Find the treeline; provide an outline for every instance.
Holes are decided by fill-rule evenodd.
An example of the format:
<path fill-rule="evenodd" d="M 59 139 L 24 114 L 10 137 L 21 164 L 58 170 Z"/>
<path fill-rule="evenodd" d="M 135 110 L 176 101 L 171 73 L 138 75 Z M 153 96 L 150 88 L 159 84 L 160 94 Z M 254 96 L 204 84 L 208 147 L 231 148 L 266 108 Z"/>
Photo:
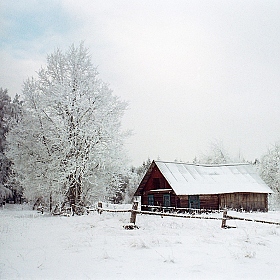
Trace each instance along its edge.
<path fill-rule="evenodd" d="M 16 203 L 21 203 L 23 199 L 31 203 L 41 203 L 48 207 L 50 211 L 67 202 L 77 214 L 82 207 L 100 199 L 105 199 L 114 203 L 130 202 L 134 193 L 150 164 L 150 158 L 140 166 L 128 168 L 128 162 L 124 148 L 124 142 L 129 133 L 121 130 L 121 123 L 122 117 L 127 107 L 127 103 L 115 96 L 107 84 L 99 78 L 97 70 L 93 65 L 87 49 L 81 44 L 77 47 L 73 45 L 64 53 L 59 49 L 47 57 L 47 65 L 39 70 L 36 77 L 28 79 L 24 82 L 21 100 L 18 95 L 12 100 L 8 93 L 7 89 L 0 89 L 0 204 L 8 199 Z M 265 182 L 272 188 L 275 193 L 272 197 L 273 205 L 279 205 L 280 179 L 280 144 L 275 144 L 262 158 L 254 162 Z M 193 163 L 223 163 L 234 162 L 224 148 L 218 143 L 214 143 L 207 154 L 194 159 Z"/>

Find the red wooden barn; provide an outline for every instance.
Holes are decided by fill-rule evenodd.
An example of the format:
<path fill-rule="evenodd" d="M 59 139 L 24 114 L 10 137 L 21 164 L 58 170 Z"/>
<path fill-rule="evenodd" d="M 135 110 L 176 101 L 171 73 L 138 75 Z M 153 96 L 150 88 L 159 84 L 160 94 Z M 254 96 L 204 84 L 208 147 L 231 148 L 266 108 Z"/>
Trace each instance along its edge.
<path fill-rule="evenodd" d="M 209 209 L 216 210 L 225 208 L 240 209 L 247 211 L 255 211 L 259 210 L 264 211 L 268 211 L 268 194 L 273 192 L 262 180 L 250 164 L 226 164 L 220 165 L 190 164 L 174 162 L 153 161 L 135 193 L 135 196 L 141 197 L 141 205 L 142 209 L 153 206 L 202 209 Z"/>

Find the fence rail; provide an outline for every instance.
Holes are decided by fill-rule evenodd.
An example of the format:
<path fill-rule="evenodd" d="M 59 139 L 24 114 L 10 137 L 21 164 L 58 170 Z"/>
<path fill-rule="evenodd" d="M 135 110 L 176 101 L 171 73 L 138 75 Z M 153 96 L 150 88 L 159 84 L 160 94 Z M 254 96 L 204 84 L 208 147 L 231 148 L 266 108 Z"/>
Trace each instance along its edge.
<path fill-rule="evenodd" d="M 238 220 L 252 222 L 264 223 L 271 224 L 280 225 L 280 222 L 268 221 L 261 220 L 255 219 L 244 218 L 240 217 L 236 217 L 228 215 L 225 217 L 229 220 Z"/>

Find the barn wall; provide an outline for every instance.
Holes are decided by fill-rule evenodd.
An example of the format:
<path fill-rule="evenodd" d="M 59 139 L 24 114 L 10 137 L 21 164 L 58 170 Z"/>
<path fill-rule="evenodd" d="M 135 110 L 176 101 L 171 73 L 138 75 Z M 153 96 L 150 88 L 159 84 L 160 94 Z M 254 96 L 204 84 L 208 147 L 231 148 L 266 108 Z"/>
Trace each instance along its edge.
<path fill-rule="evenodd" d="M 247 211 L 268 211 L 267 196 L 267 194 L 261 193 L 231 193 L 229 194 L 221 194 L 220 197 L 220 208 L 245 209 L 243 210 Z"/>
<path fill-rule="evenodd" d="M 215 195 L 217 194 L 209 195 L 199 195 L 200 203 L 200 209 L 209 209 L 216 210 L 226 208 L 238 209 L 242 209 L 246 211 L 268 211 L 267 194 L 257 193 L 233 193 L 229 194 L 225 194 Z M 188 197 L 187 195 L 185 196 L 180 196 L 180 207 L 185 208 L 189 208 Z"/>
<path fill-rule="evenodd" d="M 176 195 L 172 192 L 147 192 L 147 194 L 142 196 L 142 205 L 148 205 L 148 194 L 152 194 L 154 197 L 154 205 L 157 206 L 163 206 L 164 202 L 163 201 L 163 195 L 166 194 L 170 194 L 171 202 L 171 207 L 179 207 L 178 204 L 178 199 Z"/>
<path fill-rule="evenodd" d="M 218 210 L 219 208 L 219 199 L 218 195 L 214 195 L 216 194 L 212 195 L 200 195 L 200 207 L 201 209 L 205 209 Z"/>
<path fill-rule="evenodd" d="M 203 209 L 210 209 L 215 210 L 219 209 L 219 196 L 215 194 L 213 195 L 199 195 L 200 204 L 200 208 Z M 183 208 L 189 208 L 188 194 L 184 196 L 179 196 L 180 200 L 180 207 Z"/>
<path fill-rule="evenodd" d="M 181 205 L 178 207 L 184 208 L 188 208 L 189 206 L 188 200 L 188 196 L 179 196 L 180 202 L 179 204 Z"/>

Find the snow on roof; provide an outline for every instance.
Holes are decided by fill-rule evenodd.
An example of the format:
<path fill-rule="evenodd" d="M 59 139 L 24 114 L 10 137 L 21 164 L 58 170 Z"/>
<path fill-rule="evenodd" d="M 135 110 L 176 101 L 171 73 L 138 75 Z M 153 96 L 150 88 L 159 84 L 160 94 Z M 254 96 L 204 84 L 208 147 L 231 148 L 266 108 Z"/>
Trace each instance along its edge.
<path fill-rule="evenodd" d="M 201 165 L 171 162 L 154 161 L 155 163 L 177 195 L 215 194 L 242 192 L 265 193 L 274 193 L 263 181 L 250 164 L 234 164 L 212 165 Z"/>

